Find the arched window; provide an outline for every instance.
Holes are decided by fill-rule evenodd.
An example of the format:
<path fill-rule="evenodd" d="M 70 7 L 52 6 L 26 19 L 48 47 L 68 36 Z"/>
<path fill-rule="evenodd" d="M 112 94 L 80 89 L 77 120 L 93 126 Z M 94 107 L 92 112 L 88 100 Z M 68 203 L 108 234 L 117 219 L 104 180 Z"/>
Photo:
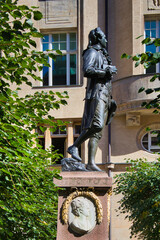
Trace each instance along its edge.
<path fill-rule="evenodd" d="M 152 130 L 152 131 L 145 133 L 142 137 L 141 142 L 143 149 L 144 149 L 152 153 L 160 153 L 160 130 Z"/>

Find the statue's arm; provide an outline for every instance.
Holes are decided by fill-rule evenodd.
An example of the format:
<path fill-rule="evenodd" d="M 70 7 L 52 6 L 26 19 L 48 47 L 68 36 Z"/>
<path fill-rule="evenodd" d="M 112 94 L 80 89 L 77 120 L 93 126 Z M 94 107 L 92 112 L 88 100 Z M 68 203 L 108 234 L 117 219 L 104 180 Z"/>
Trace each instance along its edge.
<path fill-rule="evenodd" d="M 96 68 L 96 52 L 89 49 L 89 50 L 86 51 L 83 58 L 83 68 L 84 76 L 90 78 L 94 78 L 92 77 L 99 78 L 104 78 L 106 74 L 106 70 L 104 69 L 100 69 Z"/>
<path fill-rule="evenodd" d="M 96 59 L 97 55 L 96 51 L 94 51 L 91 49 L 90 49 L 86 51 L 83 58 L 83 68 L 84 76 L 90 78 L 97 78 L 101 79 L 110 78 L 112 75 L 113 74 L 117 72 L 117 70 L 115 66 L 109 65 L 105 65 L 107 66 L 103 69 L 101 69 L 97 68 Z"/>

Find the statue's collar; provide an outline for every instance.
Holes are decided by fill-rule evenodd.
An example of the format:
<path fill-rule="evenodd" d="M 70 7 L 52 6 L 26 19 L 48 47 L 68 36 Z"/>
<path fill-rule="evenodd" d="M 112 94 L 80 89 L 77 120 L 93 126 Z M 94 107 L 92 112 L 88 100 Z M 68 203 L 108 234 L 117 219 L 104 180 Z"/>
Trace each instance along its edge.
<path fill-rule="evenodd" d="M 90 47 L 93 48 L 98 51 L 101 50 L 103 51 L 103 49 L 101 45 L 97 44 Z"/>
<path fill-rule="evenodd" d="M 106 49 L 105 48 L 101 48 L 103 47 L 99 44 L 94 44 L 96 45 L 88 46 L 87 49 L 84 50 L 82 56 L 83 56 L 88 49 L 92 49 L 92 48 L 96 50 L 97 51 L 102 51 L 104 55 L 107 55 L 108 54 Z"/>

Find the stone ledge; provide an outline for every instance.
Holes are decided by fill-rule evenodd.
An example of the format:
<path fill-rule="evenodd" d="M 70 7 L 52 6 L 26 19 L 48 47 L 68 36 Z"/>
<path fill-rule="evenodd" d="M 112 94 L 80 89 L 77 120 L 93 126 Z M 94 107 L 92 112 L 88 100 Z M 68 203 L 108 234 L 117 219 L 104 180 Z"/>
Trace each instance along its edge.
<path fill-rule="evenodd" d="M 107 176 L 109 175 L 108 174 L 104 172 L 61 172 L 62 179 L 61 180 L 55 179 L 53 179 L 54 184 L 55 184 L 59 187 L 111 187 L 112 185 L 112 178 Z"/>

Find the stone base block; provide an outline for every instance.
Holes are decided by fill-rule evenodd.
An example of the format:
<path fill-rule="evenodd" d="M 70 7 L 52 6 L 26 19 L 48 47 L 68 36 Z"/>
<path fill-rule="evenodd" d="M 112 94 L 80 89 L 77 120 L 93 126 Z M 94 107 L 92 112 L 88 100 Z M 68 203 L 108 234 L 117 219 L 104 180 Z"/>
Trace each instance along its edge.
<path fill-rule="evenodd" d="M 103 172 L 63 172 L 61 174 L 62 176 L 62 180 L 60 180 L 54 179 L 54 183 L 59 187 L 65 188 L 65 190 L 60 190 L 59 192 L 58 207 L 58 213 L 57 234 L 57 240 L 77 240 L 75 239 L 84 240 L 108 240 L 109 215 L 109 195 L 108 193 L 112 185 L 112 178 L 108 177 L 107 173 Z M 63 204 L 68 197 L 69 196 L 75 191 L 77 191 L 75 189 L 82 191 L 89 191 L 86 189 L 90 189 L 90 191 L 93 191 L 96 196 L 100 200 L 103 210 L 103 219 L 101 223 L 96 225 L 93 230 L 86 234 L 80 236 L 75 233 L 71 230 L 70 229 L 68 224 L 64 224 L 62 220 L 62 208 Z"/>

